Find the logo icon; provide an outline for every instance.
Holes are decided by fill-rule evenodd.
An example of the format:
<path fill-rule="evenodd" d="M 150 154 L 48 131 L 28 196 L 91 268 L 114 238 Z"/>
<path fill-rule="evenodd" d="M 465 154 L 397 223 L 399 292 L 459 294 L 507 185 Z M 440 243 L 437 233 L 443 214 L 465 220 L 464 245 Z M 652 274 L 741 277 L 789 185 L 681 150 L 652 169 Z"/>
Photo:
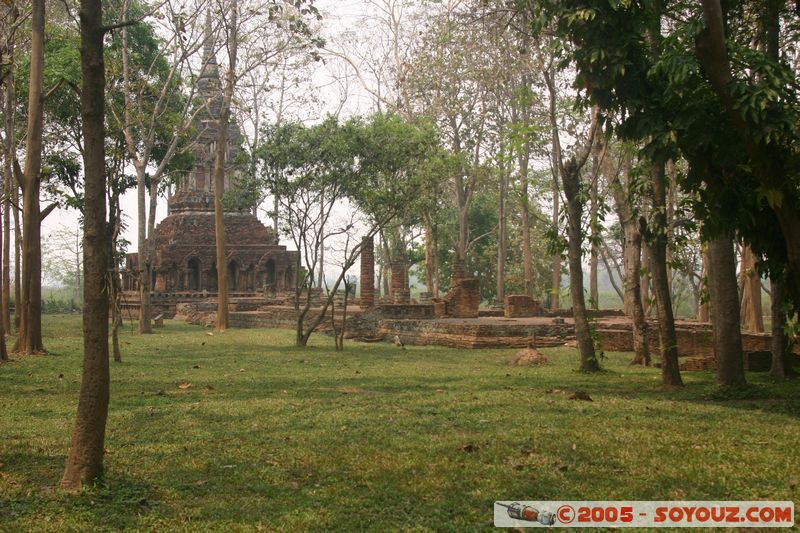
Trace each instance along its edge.
<path fill-rule="evenodd" d="M 507 505 L 496 501 L 496 505 L 506 508 L 509 517 L 513 519 L 531 522 L 537 522 L 543 525 L 554 525 L 556 517 L 552 512 L 542 511 L 533 507 L 521 504 L 517 502 Z"/>

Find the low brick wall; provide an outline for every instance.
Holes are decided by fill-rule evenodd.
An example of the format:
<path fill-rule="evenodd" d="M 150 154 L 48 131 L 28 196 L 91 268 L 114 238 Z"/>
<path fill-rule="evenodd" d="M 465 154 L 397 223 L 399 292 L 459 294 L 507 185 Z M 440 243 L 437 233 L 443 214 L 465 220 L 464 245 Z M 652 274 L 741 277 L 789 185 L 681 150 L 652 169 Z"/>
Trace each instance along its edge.
<path fill-rule="evenodd" d="M 434 318 L 434 304 L 412 304 L 382 304 L 378 306 L 378 313 L 382 316 L 387 318 L 406 319 L 430 319 Z"/>

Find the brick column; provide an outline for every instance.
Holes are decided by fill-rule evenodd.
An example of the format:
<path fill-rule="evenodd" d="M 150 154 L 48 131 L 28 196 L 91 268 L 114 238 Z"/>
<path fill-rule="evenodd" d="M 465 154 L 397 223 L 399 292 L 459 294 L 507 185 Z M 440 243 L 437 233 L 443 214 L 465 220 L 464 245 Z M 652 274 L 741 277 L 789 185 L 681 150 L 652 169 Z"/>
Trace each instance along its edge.
<path fill-rule="evenodd" d="M 391 284 L 393 299 L 393 303 L 398 304 L 408 304 L 410 300 L 410 292 L 408 288 L 408 284 L 405 260 L 394 260 L 391 264 Z"/>
<path fill-rule="evenodd" d="M 360 307 L 365 308 L 372 308 L 375 304 L 375 274 L 374 270 L 375 266 L 374 257 L 374 242 L 372 237 L 362 239 L 362 248 L 360 260 L 360 281 L 361 285 L 360 300 Z"/>
<path fill-rule="evenodd" d="M 466 266 L 464 262 L 456 258 L 455 257 L 452 266 L 452 287 L 457 286 L 459 281 L 463 279 L 467 278 L 466 271 Z"/>

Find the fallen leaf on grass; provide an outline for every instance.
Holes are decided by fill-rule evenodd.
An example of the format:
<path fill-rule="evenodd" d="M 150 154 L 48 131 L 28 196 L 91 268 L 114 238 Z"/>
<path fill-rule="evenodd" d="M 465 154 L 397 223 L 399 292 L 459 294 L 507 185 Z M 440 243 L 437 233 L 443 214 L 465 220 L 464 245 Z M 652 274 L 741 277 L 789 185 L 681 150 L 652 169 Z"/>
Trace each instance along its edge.
<path fill-rule="evenodd" d="M 461 450 L 467 453 L 472 453 L 478 450 L 478 446 L 476 444 L 472 443 L 468 443 L 461 446 Z"/>
<path fill-rule="evenodd" d="M 206 332 L 206 335 L 211 336 L 213 336 L 213 332 Z"/>
<path fill-rule="evenodd" d="M 155 395 L 160 396 L 167 396 L 167 394 L 165 390 L 161 389 L 156 392 Z"/>
<path fill-rule="evenodd" d="M 191 383 L 187 382 L 183 382 L 176 385 L 181 389 L 187 389 L 191 387 L 192 385 Z"/>
<path fill-rule="evenodd" d="M 202 365 L 196 364 L 191 368 L 196 369 L 200 369 Z"/>

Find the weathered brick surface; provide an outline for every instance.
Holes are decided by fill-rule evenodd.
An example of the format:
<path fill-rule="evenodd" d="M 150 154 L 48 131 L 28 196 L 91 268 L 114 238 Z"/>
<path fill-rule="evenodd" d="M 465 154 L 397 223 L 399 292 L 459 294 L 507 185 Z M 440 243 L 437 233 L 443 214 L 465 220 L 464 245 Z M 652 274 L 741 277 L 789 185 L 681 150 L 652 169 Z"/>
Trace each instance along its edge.
<path fill-rule="evenodd" d="M 480 295 L 479 288 L 479 280 L 472 278 L 458 279 L 455 285 L 447 294 L 444 299 L 446 303 L 446 312 L 448 316 L 455 318 L 477 318 L 479 315 Z"/>
<path fill-rule="evenodd" d="M 527 295 L 509 295 L 505 297 L 503 309 L 505 318 L 529 317 L 543 316 L 543 309 L 539 302 Z"/>
<path fill-rule="evenodd" d="M 431 319 L 435 317 L 433 304 L 383 304 L 378 306 L 378 312 L 381 317 L 399 319 Z"/>
<path fill-rule="evenodd" d="M 375 304 L 375 279 L 374 240 L 371 238 L 364 238 L 362 242 L 362 249 L 360 259 L 360 306 L 363 308 L 372 308 Z"/>
<path fill-rule="evenodd" d="M 410 303 L 410 293 L 408 283 L 408 275 L 406 261 L 402 259 L 399 259 L 391 262 L 391 284 L 392 302 L 395 304 L 406 304 Z"/>

